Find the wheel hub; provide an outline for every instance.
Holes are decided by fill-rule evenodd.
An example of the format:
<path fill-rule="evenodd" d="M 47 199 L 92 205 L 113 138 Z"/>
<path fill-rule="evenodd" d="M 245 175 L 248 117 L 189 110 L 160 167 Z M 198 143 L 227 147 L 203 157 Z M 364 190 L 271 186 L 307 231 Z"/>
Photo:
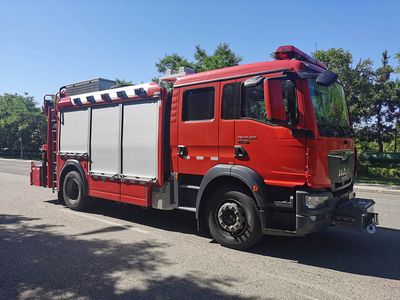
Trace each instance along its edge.
<path fill-rule="evenodd" d="M 79 195 L 79 191 L 78 182 L 74 179 L 69 179 L 66 186 L 66 193 L 70 200 L 75 201 L 76 201 Z"/>
<path fill-rule="evenodd" d="M 218 211 L 218 221 L 221 227 L 225 230 L 231 233 L 237 233 L 244 229 L 246 221 L 243 211 L 242 207 L 236 203 L 232 202 L 227 202 L 220 207 Z"/>

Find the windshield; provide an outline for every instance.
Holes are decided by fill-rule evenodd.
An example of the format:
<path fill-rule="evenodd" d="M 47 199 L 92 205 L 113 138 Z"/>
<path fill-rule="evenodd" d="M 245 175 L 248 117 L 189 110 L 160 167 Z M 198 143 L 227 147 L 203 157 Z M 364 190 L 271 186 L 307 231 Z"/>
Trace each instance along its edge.
<path fill-rule="evenodd" d="M 317 121 L 320 136 L 335 137 L 346 137 L 351 135 L 352 131 L 349 122 L 349 117 L 342 86 L 337 82 L 327 87 L 318 85 L 314 79 L 309 79 L 307 80 L 314 109 Z"/>

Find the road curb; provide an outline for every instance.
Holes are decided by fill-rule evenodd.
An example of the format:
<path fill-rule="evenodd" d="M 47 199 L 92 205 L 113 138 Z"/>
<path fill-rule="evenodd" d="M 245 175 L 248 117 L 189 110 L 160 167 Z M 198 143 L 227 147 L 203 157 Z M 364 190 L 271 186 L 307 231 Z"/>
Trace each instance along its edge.
<path fill-rule="evenodd" d="M 369 187 L 359 186 L 354 186 L 354 190 L 360 192 L 379 193 L 384 194 L 399 195 L 400 197 L 400 189 L 390 189 L 379 187 L 373 187 L 367 186 Z"/>
<path fill-rule="evenodd" d="M 29 163 L 33 160 L 20 159 L 12 158 L 6 158 L 0 157 L 0 161 L 8 161 L 12 162 L 12 161 L 24 163 Z"/>

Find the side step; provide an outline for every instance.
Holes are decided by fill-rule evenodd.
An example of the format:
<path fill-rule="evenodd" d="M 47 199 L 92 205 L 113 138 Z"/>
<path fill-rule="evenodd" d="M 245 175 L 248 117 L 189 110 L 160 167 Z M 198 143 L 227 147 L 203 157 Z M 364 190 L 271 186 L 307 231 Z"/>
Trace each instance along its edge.
<path fill-rule="evenodd" d="M 196 212 L 196 208 L 192 207 L 178 206 L 178 207 L 177 209 L 186 211 L 195 212 Z"/>

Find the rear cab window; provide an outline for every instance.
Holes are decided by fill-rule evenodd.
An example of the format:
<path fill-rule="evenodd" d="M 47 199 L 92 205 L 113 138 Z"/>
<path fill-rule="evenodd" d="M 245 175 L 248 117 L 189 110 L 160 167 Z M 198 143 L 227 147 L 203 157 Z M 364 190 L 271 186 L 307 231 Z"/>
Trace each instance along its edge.
<path fill-rule="evenodd" d="M 208 87 L 204 88 L 201 88 L 190 90 L 185 91 L 183 95 L 182 121 L 197 121 L 210 120 L 214 118 L 214 98 L 215 92 L 214 87 Z"/>

